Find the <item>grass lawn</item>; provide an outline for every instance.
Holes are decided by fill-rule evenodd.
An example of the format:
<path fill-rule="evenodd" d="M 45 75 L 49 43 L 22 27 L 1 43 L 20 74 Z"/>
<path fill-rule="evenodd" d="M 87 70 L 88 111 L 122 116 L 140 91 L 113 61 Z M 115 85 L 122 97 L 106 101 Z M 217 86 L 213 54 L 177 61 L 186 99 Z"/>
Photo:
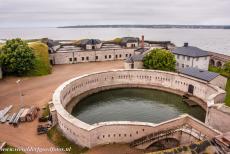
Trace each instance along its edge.
<path fill-rule="evenodd" d="M 50 74 L 51 72 L 52 67 L 51 66 L 49 62 L 49 58 L 48 47 L 46 44 L 39 42 L 32 42 L 28 44 L 33 50 L 34 48 L 36 58 L 35 59 L 35 68 L 28 73 L 29 77 L 30 75 L 33 76 L 38 76 Z"/>
<path fill-rule="evenodd" d="M 19 151 L 20 152 L 17 151 L 13 151 L 15 152 L 11 151 L 7 152 L 8 151 L 3 151 L 5 152 L 0 152 L 2 154 L 24 154 L 26 153 Z M 5 145 L 7 146 L 3 148 L 8 149 L 13 148 L 15 148 L 9 145 Z"/>
<path fill-rule="evenodd" d="M 209 66 L 209 71 L 218 73 L 222 75 L 223 76 L 227 77 L 228 79 L 226 86 L 226 90 L 225 88 L 226 92 L 225 103 L 227 106 L 230 106 L 230 73 L 225 72 L 223 69 L 217 67 Z"/>
<path fill-rule="evenodd" d="M 57 126 L 54 127 L 49 130 L 47 135 L 50 140 L 58 147 L 63 148 L 68 148 L 72 147 L 71 148 L 70 152 L 67 153 L 74 154 L 81 154 L 85 153 L 88 149 L 89 148 L 84 148 L 77 145 L 70 141 L 62 135 L 62 134 L 57 128 Z"/>

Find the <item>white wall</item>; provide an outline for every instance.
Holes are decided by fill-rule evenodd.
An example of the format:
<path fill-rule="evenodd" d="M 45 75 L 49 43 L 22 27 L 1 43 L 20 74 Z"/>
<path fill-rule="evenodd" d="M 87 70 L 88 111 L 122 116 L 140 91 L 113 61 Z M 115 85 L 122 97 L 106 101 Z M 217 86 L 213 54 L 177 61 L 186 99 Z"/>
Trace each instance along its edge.
<path fill-rule="evenodd" d="M 211 126 L 216 129 L 220 130 L 222 132 L 229 132 L 230 130 L 230 107 L 226 106 L 223 104 L 217 104 L 212 106 L 208 109 L 208 110 L 206 118 L 206 124 L 210 125 Z"/>
<path fill-rule="evenodd" d="M 139 46 L 138 42 L 134 42 L 132 43 L 127 43 L 126 46 L 127 48 L 131 48 L 135 47 L 135 48 Z"/>
<path fill-rule="evenodd" d="M 200 57 L 199 56 L 198 61 L 196 57 L 193 62 L 193 67 L 200 68 L 198 69 L 208 70 L 209 64 L 210 56 L 206 56 L 208 57 Z"/>
<path fill-rule="evenodd" d="M 134 53 L 134 49 L 119 49 L 117 50 L 102 50 L 88 51 L 84 51 L 66 52 L 59 52 L 51 54 L 50 55 L 50 59 L 52 59 L 55 65 L 56 64 L 69 64 L 81 62 L 85 62 L 102 61 L 121 60 L 123 60 L 133 55 Z M 71 63 L 70 58 L 72 58 L 72 62 Z M 76 61 L 73 60 L 76 59 Z M 97 57 L 98 59 L 95 58 Z"/>
<path fill-rule="evenodd" d="M 183 63 L 184 67 L 184 68 L 189 67 L 193 67 L 205 70 L 208 70 L 209 62 L 210 57 L 209 56 L 205 57 L 201 57 L 197 58 L 180 55 L 176 55 L 175 53 L 175 59 L 176 57 L 177 66 L 176 64 L 177 69 L 183 68 L 182 65 Z M 178 65 L 179 63 L 179 67 Z"/>
<path fill-rule="evenodd" d="M 227 82 L 227 78 L 220 75 L 211 81 L 210 82 L 210 83 L 219 87 L 225 90 L 225 89 Z"/>

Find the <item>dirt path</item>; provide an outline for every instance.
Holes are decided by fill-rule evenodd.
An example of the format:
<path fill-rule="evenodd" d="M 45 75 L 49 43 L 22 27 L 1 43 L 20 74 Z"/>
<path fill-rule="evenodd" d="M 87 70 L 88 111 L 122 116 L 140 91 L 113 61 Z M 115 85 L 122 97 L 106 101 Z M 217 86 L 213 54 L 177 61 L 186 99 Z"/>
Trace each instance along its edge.
<path fill-rule="evenodd" d="M 50 75 L 39 77 L 31 77 L 21 78 L 21 87 L 23 94 L 24 106 L 30 106 L 34 105 L 40 107 L 44 107 L 51 99 L 53 93 L 56 88 L 62 83 L 66 80 L 70 79 L 77 76 L 89 73 L 106 70 L 123 68 L 123 61 L 114 61 L 112 62 L 108 62 L 86 63 L 71 65 L 57 65 L 53 67 L 53 73 Z M 51 147 L 55 146 L 47 139 L 46 135 L 36 136 L 36 127 L 38 123 L 36 119 L 34 122 L 20 124 L 19 127 L 15 128 L 6 124 L 0 124 L 0 140 L 5 141 L 13 146 L 18 147 L 29 147 L 33 146 L 38 147 Z M 19 78 L 15 77 L 8 77 L 0 81 L 0 109 L 1 109 L 11 104 L 13 105 L 13 111 L 17 111 L 19 108 L 19 96 L 17 84 L 15 83 Z M 27 152 L 32 154 L 33 152 Z M 55 154 L 59 154 L 56 151 Z"/>

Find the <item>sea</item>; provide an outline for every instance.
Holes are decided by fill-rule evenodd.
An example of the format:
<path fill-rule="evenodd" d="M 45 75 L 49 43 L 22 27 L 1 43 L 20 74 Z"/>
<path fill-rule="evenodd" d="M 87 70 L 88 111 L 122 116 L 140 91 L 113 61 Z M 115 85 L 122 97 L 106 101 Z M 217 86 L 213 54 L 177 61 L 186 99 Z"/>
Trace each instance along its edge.
<path fill-rule="evenodd" d="M 174 28 L 166 29 L 144 28 L 66 28 L 44 27 L 34 27 L 28 28 L 0 28 L 0 39 L 10 39 L 14 38 L 31 39 L 44 38 L 48 38 L 56 40 L 78 40 L 88 38 L 94 38 L 102 40 L 111 40 L 118 37 L 125 37 L 129 36 L 136 37 L 141 37 L 141 35 L 145 35 L 145 40 L 164 41 L 170 41 L 177 46 L 182 46 L 187 41 L 189 45 L 198 47 L 205 50 L 225 54 L 230 56 L 230 29 L 178 29 Z"/>

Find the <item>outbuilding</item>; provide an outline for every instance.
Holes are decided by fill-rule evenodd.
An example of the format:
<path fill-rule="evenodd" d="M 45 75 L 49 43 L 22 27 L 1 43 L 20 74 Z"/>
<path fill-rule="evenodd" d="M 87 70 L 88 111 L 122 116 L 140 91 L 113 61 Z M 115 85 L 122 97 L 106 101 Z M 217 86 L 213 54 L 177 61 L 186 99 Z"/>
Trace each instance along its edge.
<path fill-rule="evenodd" d="M 143 67 L 143 63 L 144 55 L 142 54 L 136 54 L 126 59 L 124 63 L 125 67 L 125 69 L 142 69 Z"/>
<path fill-rule="evenodd" d="M 85 50 L 91 50 L 100 49 L 102 45 L 102 42 L 98 39 L 84 39 L 80 41 L 80 47 L 81 47 Z"/>
<path fill-rule="evenodd" d="M 135 48 L 139 47 L 139 38 L 133 37 L 123 37 L 121 42 L 121 46 L 128 48 Z"/>
<path fill-rule="evenodd" d="M 220 74 L 212 72 L 205 70 L 194 68 L 188 67 L 190 68 L 185 68 L 179 69 L 179 73 L 183 74 L 199 79 L 207 82 L 213 85 L 215 85 L 223 89 L 225 89 L 227 81 L 227 78 L 220 75 Z"/>

